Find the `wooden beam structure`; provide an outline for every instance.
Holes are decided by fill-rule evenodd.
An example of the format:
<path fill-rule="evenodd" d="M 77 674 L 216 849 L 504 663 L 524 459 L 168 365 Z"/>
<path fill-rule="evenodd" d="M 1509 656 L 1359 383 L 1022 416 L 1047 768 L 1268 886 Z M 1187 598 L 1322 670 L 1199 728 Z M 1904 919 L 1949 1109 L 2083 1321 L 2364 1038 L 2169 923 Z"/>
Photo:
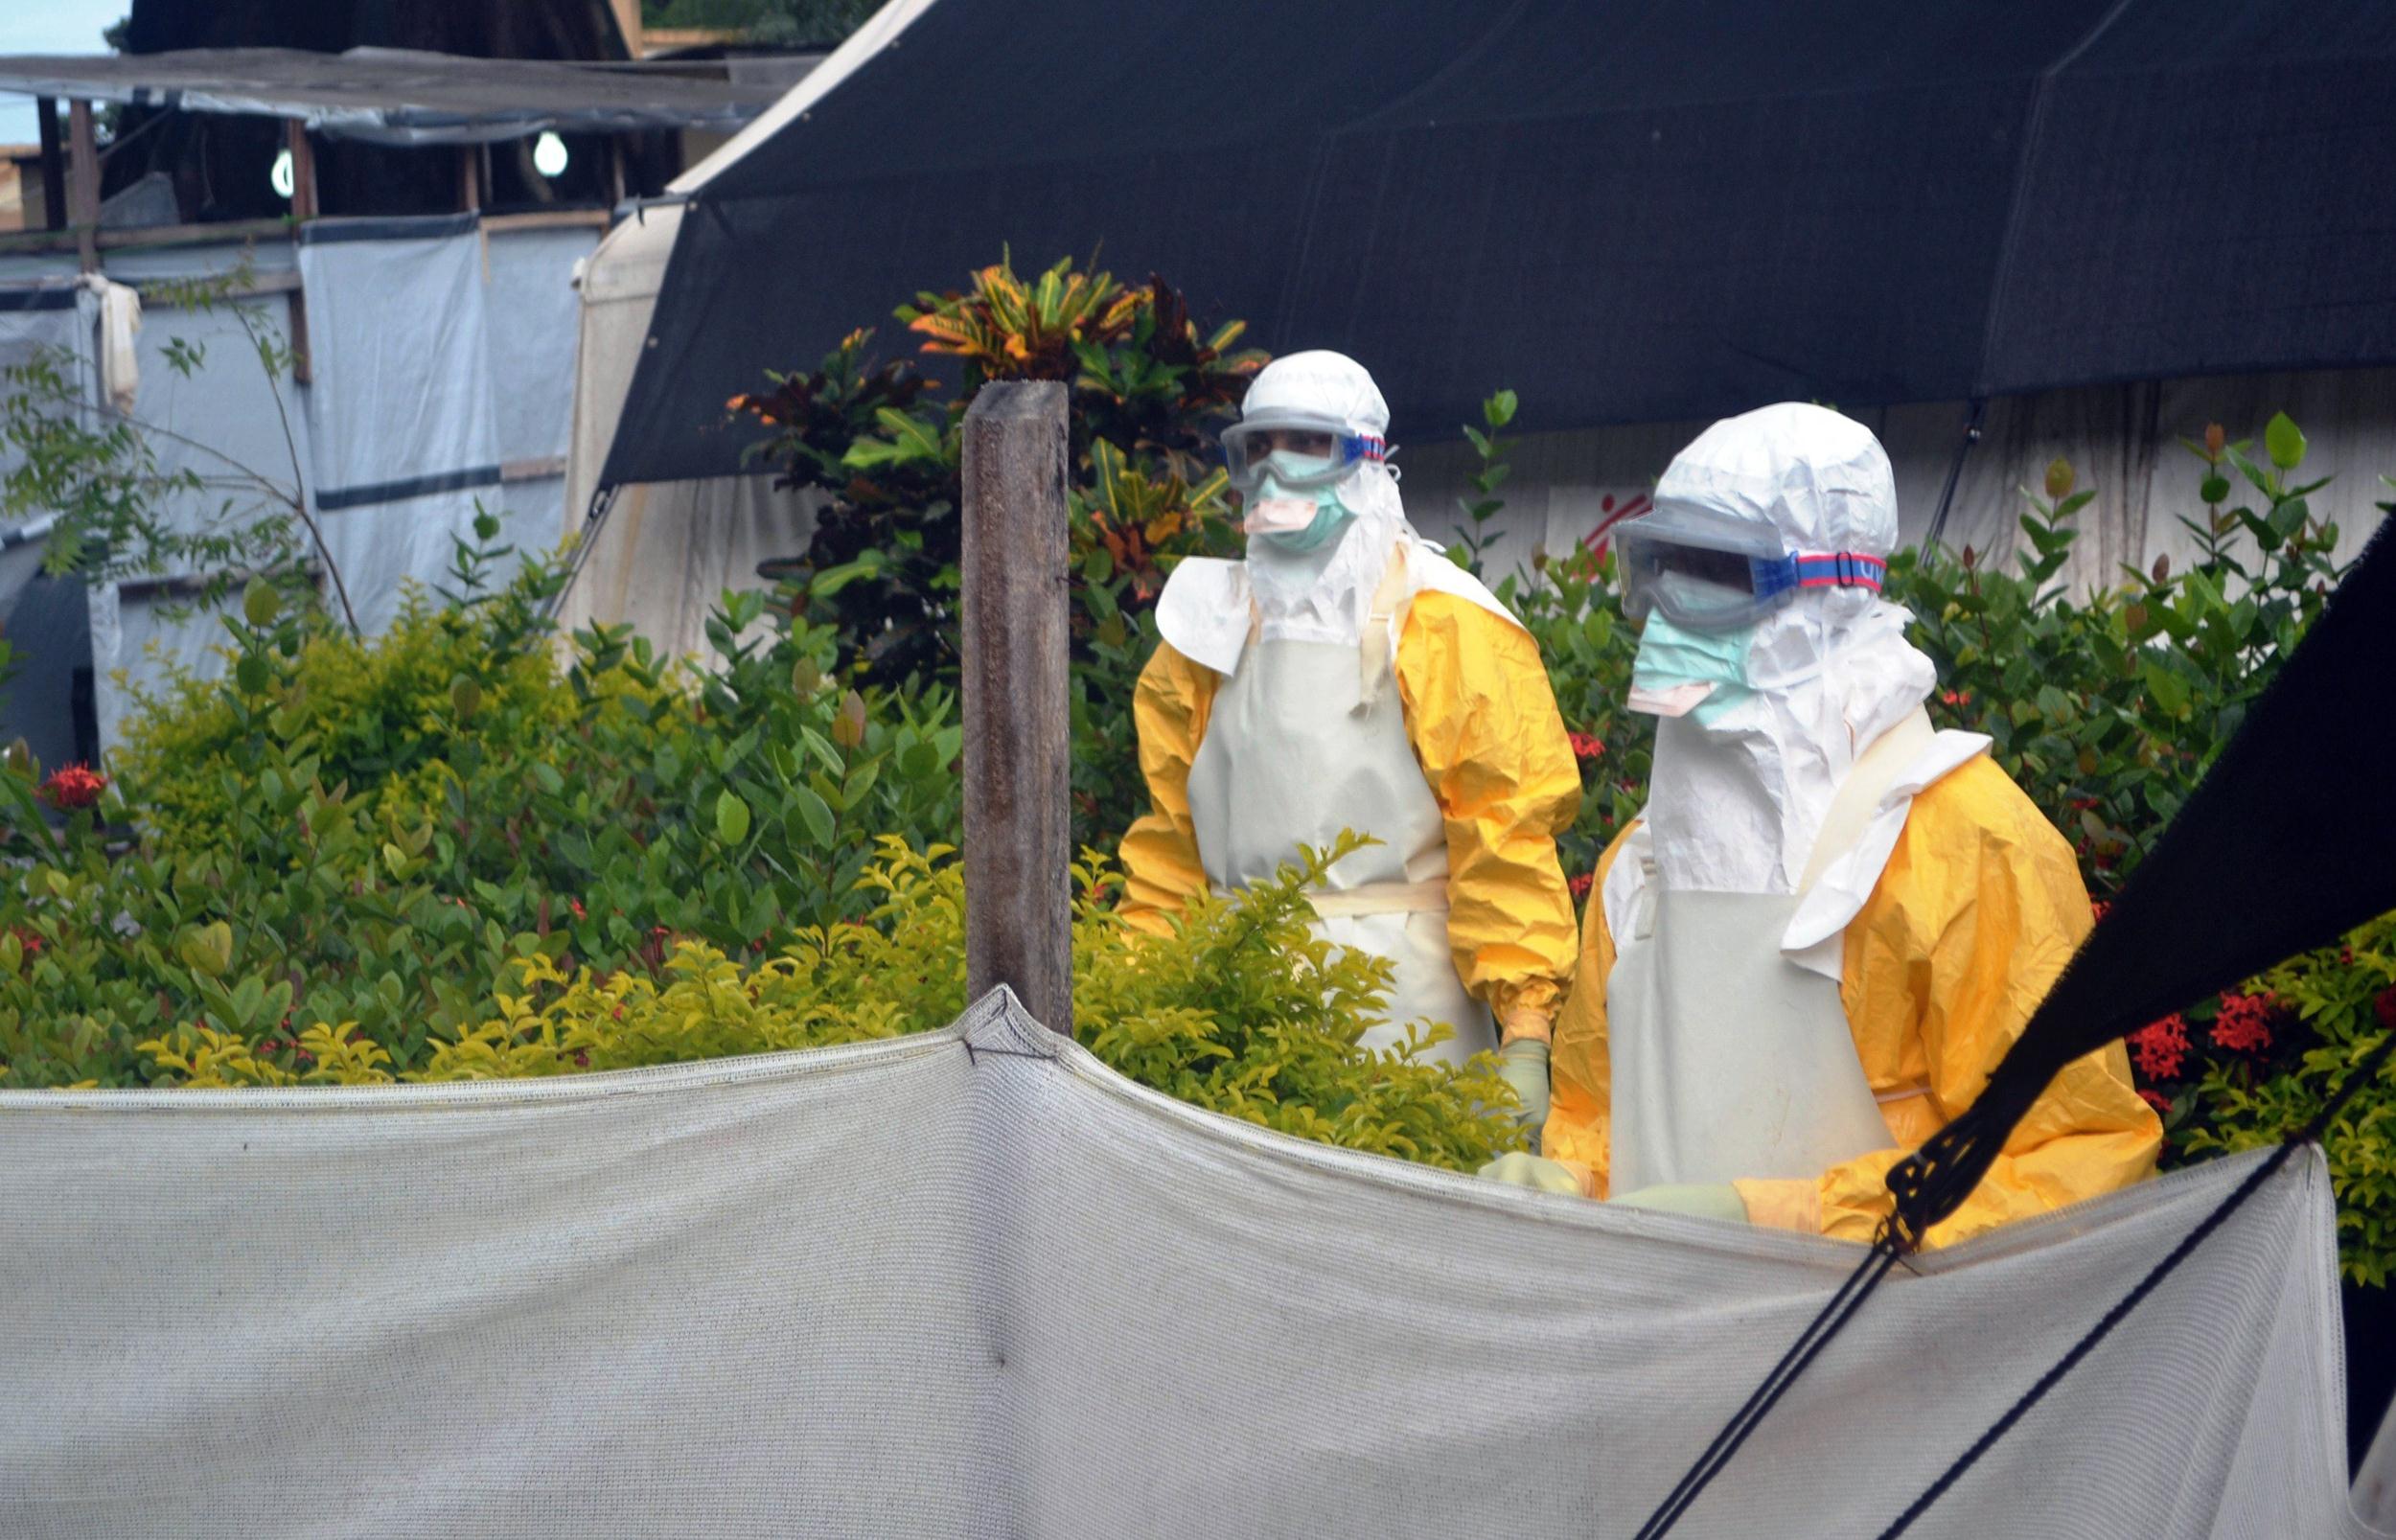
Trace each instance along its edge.
<path fill-rule="evenodd" d="M 288 238 L 293 233 L 290 219 L 285 218 L 203 224 L 106 229 L 98 232 L 97 246 L 102 250 L 237 242 L 251 240 Z M 0 252 L 35 252 L 76 249 L 79 241 L 74 231 L 62 230 L 0 234 Z"/>
<path fill-rule="evenodd" d="M 65 200 L 65 163 L 55 98 L 36 98 L 36 111 L 44 204 L 43 229 L 54 232 L 64 231 L 67 223 Z"/>
<path fill-rule="evenodd" d="M 609 210 L 600 208 L 564 208 L 527 211 L 522 213 L 486 216 L 482 222 L 486 232 L 495 234 L 534 229 L 577 228 L 605 229 L 610 221 Z"/>
<path fill-rule="evenodd" d="M 70 103 L 69 142 L 69 221 L 76 234 L 81 269 L 88 273 L 99 269 L 97 236 L 99 219 L 101 172 L 91 102 L 80 99 Z"/>
<path fill-rule="evenodd" d="M 1059 1034 L 1071 1034 L 1067 391 L 1059 381 L 1013 381 L 983 385 L 967 413 L 963 428 L 962 628 L 964 850 L 969 999 L 1007 984 L 1032 1016 Z"/>
<path fill-rule="evenodd" d="M 303 120 L 289 119 L 285 122 L 287 146 L 291 161 L 292 193 L 291 213 L 295 236 L 298 226 L 318 217 L 318 185 L 310 139 Z M 288 301 L 292 379 L 302 385 L 313 383 L 305 287 L 292 288 Z"/>

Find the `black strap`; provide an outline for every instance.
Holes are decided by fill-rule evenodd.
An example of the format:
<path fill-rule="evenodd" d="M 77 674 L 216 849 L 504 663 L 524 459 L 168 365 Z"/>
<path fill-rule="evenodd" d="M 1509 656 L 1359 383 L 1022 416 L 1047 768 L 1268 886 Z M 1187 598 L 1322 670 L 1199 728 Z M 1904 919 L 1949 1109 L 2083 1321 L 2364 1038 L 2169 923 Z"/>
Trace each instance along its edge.
<path fill-rule="evenodd" d="M 2351 1069 L 2338 1089 L 2301 1131 L 2290 1138 L 2200 1222 L 2043 1375 L 1881 1533 L 1880 1540 L 1895 1540 L 1933 1505 L 2195 1251 L 2198 1246 L 2232 1215 L 2304 1145 L 2317 1141 L 2331 1120 L 2356 1092 L 2376 1077 L 2396 1043 L 2396 1030 L 2391 1030 Z"/>
<path fill-rule="evenodd" d="M 1879 1540 L 1900 1537 L 2189 1256 L 2269 1181 L 2300 1147 L 2316 1142 L 2347 1101 L 2384 1068 L 2396 1044 L 2396 1023 L 2361 1057 L 2314 1116 L 2219 1204 L 1970 1446 L 1964 1451 L 1880 1535 Z M 1637 1540 L 1661 1540 L 1717 1475 L 1786 1390 L 1846 1325 L 1901 1254 L 1892 1230 L 1886 1228 L 1855 1270 L 1637 1532 Z"/>

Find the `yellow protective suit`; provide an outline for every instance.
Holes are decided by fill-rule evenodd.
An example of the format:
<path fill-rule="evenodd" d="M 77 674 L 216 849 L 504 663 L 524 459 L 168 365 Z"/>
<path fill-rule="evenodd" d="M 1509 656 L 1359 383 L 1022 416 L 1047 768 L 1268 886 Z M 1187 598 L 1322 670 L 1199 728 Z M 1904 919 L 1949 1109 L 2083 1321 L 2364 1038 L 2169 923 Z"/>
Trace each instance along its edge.
<path fill-rule="evenodd" d="M 1443 817 L 1449 866 L 1449 939 L 1457 974 L 1470 995 L 1488 1005 L 1504 1039 L 1545 1038 L 1575 964 L 1574 910 L 1553 841 L 1574 820 L 1580 791 L 1579 776 L 1534 642 L 1520 628 L 1456 595 L 1427 589 L 1415 595 L 1401 632 L 1394 667 L 1410 741 Z M 1119 852 L 1127 880 L 1123 912 L 1132 923 L 1156 933 L 1206 885 L 1186 790 L 1220 676 L 1162 642 L 1142 671 L 1134 700 L 1140 756 L 1153 809 L 1128 830 Z"/>
<path fill-rule="evenodd" d="M 2090 906 L 2068 844 L 1996 764 L 1981 756 L 1940 779 L 1914 798 L 1901 836 L 1868 901 L 1845 931 L 1841 997 L 1861 1064 L 1890 1128 L 1890 1147 L 1834 1165 L 1814 1181 L 1739 1181 L 1751 1222 L 1869 1243 L 1890 1207 L 1886 1170 L 1971 1104 L 2092 924 Z M 1933 1247 L 2132 1183 L 2152 1174 L 2161 1142 L 2159 1119 L 2133 1090 L 2126 1049 L 2118 1042 L 2067 1065 L 2014 1131 L 1995 1165 L 1961 1209 L 1928 1233 Z M 1589 1197 L 1608 1196 L 1610 1086 L 1605 997 L 1616 955 L 1601 901 L 1588 904 L 1577 983 L 1554 1032 L 1552 1104 L 1542 1152 L 1568 1165 Z M 1599 861 L 1597 893 L 1622 841 L 1620 837 Z"/>

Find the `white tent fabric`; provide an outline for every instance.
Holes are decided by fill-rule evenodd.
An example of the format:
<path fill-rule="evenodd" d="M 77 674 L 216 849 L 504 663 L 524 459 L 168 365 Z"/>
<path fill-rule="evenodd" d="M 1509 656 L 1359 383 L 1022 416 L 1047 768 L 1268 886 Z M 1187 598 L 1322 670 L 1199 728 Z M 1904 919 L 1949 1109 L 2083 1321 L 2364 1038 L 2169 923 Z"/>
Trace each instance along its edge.
<path fill-rule="evenodd" d="M 1851 1270 L 1852 1246 L 1548 1197 L 1276 1137 L 1134 1088 L 994 994 L 949 1030 L 886 1044 L 577 1079 L 358 1092 L 1 1093 L 0 1531 L 18 1536 L 910 1534 L 926 1536 L 1627 1534 Z M 2306 1154 L 2266 1185 L 1914 1529 L 1920 1536 L 2364 1536 L 2344 1494 L 2330 1190 L 2318 1155 Z M 2203 1166 L 1987 1236 L 1894 1274 L 1694 1506 L 1682 1534 L 1876 1533 L 2263 1158 Z"/>
<path fill-rule="evenodd" d="M 596 623 L 630 624 L 667 656 L 706 656 L 705 622 L 723 590 L 764 586 L 755 569 L 762 560 L 802 554 L 813 531 L 814 498 L 773 490 L 771 474 L 627 486 L 618 490 L 559 612 L 569 632 Z M 580 335 L 564 520 L 565 534 L 582 532 L 641 351 L 682 212 L 681 204 L 645 207 L 619 223 L 580 269 Z"/>
<path fill-rule="evenodd" d="M 2362 1456 L 2354 1483 L 2352 1500 L 2357 1514 L 2367 1524 L 2386 1532 L 2396 1532 L 2396 1409 L 2391 1409 L 2382 1419 L 2376 1435 Z"/>

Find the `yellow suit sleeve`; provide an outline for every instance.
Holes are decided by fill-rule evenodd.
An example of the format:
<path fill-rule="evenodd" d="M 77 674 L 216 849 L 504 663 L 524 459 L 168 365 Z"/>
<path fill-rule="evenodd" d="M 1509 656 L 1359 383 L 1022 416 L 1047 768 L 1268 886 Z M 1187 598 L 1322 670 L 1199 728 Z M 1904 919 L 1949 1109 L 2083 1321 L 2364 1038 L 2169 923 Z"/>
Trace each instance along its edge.
<path fill-rule="evenodd" d="M 1140 769 L 1149 793 L 1151 812 L 1134 822 L 1121 840 L 1119 856 L 1125 878 L 1125 895 L 1119 910 L 1134 927 L 1158 935 L 1169 931 L 1169 917 L 1180 914 L 1187 898 L 1206 889 L 1207 883 L 1196 841 L 1187 796 L 1188 775 L 1208 723 L 1219 676 L 1161 642 L 1141 672 L 1135 690 L 1134 708 Z"/>
<path fill-rule="evenodd" d="M 1752 1219 L 1868 1243 L 1890 1208 L 1885 1173 L 1907 1150 L 1971 1105 L 2092 925 L 2089 903 L 2068 844 L 1999 768 L 1983 757 L 1957 770 L 1919 796 L 1873 896 L 1848 931 L 1842 993 L 1863 1066 L 1903 1145 L 1834 1165 L 1815 1183 L 1741 1182 Z M 1942 1245 L 2141 1180 L 2153 1172 L 2161 1142 L 2160 1121 L 2133 1090 L 2126 1049 L 2117 1042 L 2066 1065 L 2014 1131 L 1998 1160 L 1962 1208 L 1928 1233 L 1926 1244 Z"/>
<path fill-rule="evenodd" d="M 1395 670 L 1413 746 L 1443 816 L 1449 862 L 1449 935 L 1456 969 L 1468 993 L 1489 1004 L 1505 1038 L 1545 1038 L 1575 962 L 1574 910 L 1554 842 L 1578 811 L 1580 776 L 1534 642 L 1521 628 L 1469 601 L 1442 591 L 1417 594 L 1400 635 Z"/>
<path fill-rule="evenodd" d="M 1626 825 L 1599 859 L 1585 908 L 1578 962 L 1570 990 L 1555 1026 L 1551 1058 L 1551 1110 L 1541 1135 L 1541 1154 L 1565 1164 L 1580 1183 L 1584 1196 L 1603 1199 L 1609 1192 L 1611 1084 L 1605 989 L 1615 962 L 1615 948 L 1606 923 L 1601 897 L 1606 877 L 1637 822 Z"/>

